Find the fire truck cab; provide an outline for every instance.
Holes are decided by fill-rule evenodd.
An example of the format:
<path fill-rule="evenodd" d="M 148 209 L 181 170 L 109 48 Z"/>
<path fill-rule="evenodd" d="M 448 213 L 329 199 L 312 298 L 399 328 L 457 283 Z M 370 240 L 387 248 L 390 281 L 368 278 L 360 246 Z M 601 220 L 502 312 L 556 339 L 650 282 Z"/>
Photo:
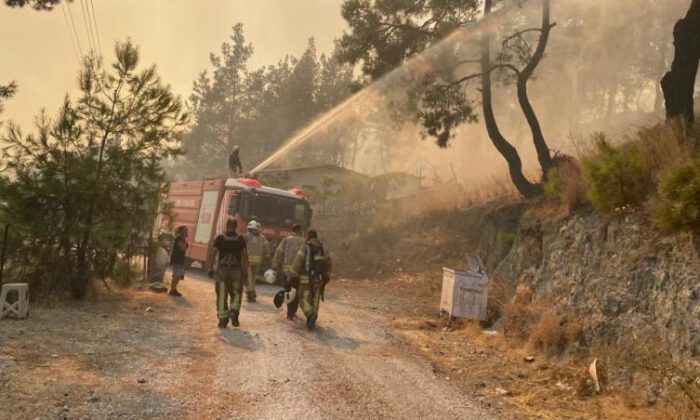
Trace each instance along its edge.
<path fill-rule="evenodd" d="M 289 191 L 263 186 L 258 180 L 245 178 L 219 178 L 199 181 L 172 182 L 166 201 L 172 206 L 173 226 L 184 225 L 188 227 L 190 246 L 187 252 L 188 265 L 194 262 L 205 263 L 210 242 L 225 229 L 225 223 L 228 218 L 235 218 L 238 222 L 238 234 L 246 234 L 249 221 L 256 220 L 262 225 L 262 232 L 270 242 L 273 252 L 281 239 L 290 234 L 293 225 L 300 224 L 305 231 L 311 224 L 312 210 L 302 189 L 296 188 Z M 166 217 L 162 216 L 158 224 L 161 230 L 167 229 L 169 222 Z"/>

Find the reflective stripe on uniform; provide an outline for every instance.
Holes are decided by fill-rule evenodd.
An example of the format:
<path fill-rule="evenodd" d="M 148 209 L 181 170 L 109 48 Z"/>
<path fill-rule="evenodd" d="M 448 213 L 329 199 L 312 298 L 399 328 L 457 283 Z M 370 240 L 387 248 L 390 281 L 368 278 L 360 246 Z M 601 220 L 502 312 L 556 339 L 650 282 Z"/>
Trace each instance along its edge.
<path fill-rule="evenodd" d="M 226 285 L 224 281 L 217 281 L 216 283 L 218 299 L 217 306 L 217 314 L 219 319 L 224 319 L 228 317 L 228 311 L 226 307 L 226 303 L 227 295 Z"/>

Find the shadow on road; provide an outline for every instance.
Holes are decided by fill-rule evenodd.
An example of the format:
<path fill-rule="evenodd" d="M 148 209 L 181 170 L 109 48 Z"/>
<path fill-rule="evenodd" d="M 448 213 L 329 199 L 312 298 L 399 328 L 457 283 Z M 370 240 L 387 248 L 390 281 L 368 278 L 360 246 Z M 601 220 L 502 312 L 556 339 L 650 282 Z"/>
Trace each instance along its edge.
<path fill-rule="evenodd" d="M 344 337 L 338 334 L 336 330 L 332 328 L 316 327 L 315 331 L 308 331 L 305 329 L 294 330 L 298 335 L 323 345 L 330 346 L 338 349 L 354 351 L 360 347 L 360 343 L 356 340 L 349 337 Z"/>
<path fill-rule="evenodd" d="M 221 329 L 214 334 L 220 339 L 231 346 L 245 349 L 251 351 L 257 351 L 263 349 L 263 343 L 259 336 L 253 335 L 246 331 L 238 329 L 233 330 L 229 329 Z"/>
<path fill-rule="evenodd" d="M 184 296 L 178 297 L 171 297 L 170 300 L 175 303 L 176 306 L 183 307 L 191 307 L 193 306 L 191 302 L 187 299 L 187 297 L 183 295 Z"/>
<path fill-rule="evenodd" d="M 258 302 L 254 303 L 244 303 L 243 311 L 247 311 L 259 313 L 275 313 L 279 312 L 279 310 L 270 305 L 261 303 L 258 298 Z"/>

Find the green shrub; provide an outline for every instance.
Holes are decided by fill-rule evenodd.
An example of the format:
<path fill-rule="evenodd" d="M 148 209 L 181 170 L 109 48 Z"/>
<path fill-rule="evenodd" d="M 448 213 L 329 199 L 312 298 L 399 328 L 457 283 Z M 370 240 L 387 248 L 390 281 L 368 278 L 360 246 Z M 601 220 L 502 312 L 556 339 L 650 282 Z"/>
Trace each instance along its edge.
<path fill-rule="evenodd" d="M 663 227 L 670 229 L 700 232 L 700 158 L 692 162 L 678 167 L 663 181 L 660 187 L 660 196 L 658 201 L 654 206 L 654 215 L 657 223 Z"/>
<path fill-rule="evenodd" d="M 597 155 L 591 158 L 582 159 L 583 170 L 585 178 L 589 187 L 587 195 L 593 205 L 600 211 L 607 212 L 629 205 L 636 206 L 642 204 L 653 189 L 653 183 L 650 173 L 645 164 L 644 154 L 638 144 L 630 143 L 617 147 L 610 145 L 602 134 L 598 134 L 596 140 Z"/>
<path fill-rule="evenodd" d="M 143 278 L 143 271 L 141 267 L 133 261 L 129 259 L 118 259 L 115 264 L 112 275 L 112 279 L 118 287 L 123 288 L 130 287 L 134 281 Z"/>
<path fill-rule="evenodd" d="M 509 232 L 498 232 L 497 237 L 497 241 L 500 247 L 501 247 L 506 250 L 510 250 L 515 242 L 515 238 L 516 238 L 514 234 Z"/>

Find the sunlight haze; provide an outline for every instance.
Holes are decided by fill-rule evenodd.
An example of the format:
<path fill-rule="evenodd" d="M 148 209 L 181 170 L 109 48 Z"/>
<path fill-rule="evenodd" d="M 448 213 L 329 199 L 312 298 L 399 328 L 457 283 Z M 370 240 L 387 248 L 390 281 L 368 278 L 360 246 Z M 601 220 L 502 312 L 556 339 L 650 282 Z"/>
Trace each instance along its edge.
<path fill-rule="evenodd" d="M 122 0 L 118 1 L 94 0 L 99 35 L 104 54 L 111 64 L 113 57 L 113 47 L 116 42 L 129 38 L 140 47 L 143 66 L 156 63 L 163 80 L 171 85 L 175 93 L 187 99 L 191 91 L 193 81 L 200 72 L 209 67 L 208 57 L 211 52 L 219 52 L 220 46 L 231 35 L 231 27 L 238 22 L 243 22 L 246 38 L 256 49 L 249 68 L 272 64 L 288 54 L 299 56 L 306 47 L 308 38 L 315 37 L 319 53 L 332 51 L 334 39 L 340 35 L 345 26 L 340 13 L 341 0 Z M 51 12 L 37 12 L 31 9 L 0 8 L 0 50 L 6 52 L 0 66 L 0 84 L 15 80 L 18 85 L 18 95 L 6 102 L 3 119 L 13 120 L 26 129 L 43 106 L 52 117 L 66 92 L 74 94 L 78 66 L 61 5 L 60 5 Z M 80 2 L 73 2 L 70 7 L 84 54 L 89 49 Z"/>

